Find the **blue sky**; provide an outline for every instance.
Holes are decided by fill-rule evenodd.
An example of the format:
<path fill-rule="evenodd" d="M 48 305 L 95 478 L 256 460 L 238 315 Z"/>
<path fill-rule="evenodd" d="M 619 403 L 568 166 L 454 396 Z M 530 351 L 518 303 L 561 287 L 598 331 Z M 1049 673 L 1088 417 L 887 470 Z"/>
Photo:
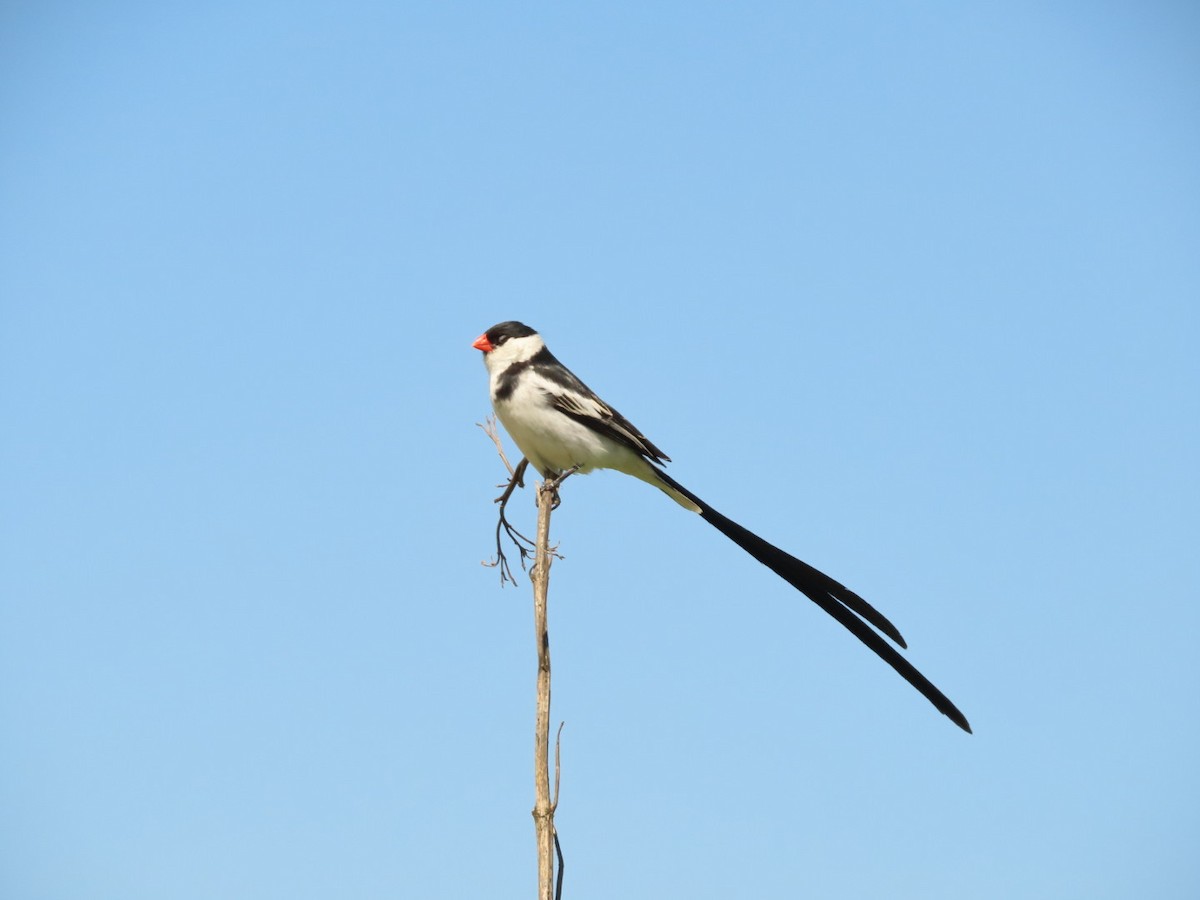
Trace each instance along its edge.
<path fill-rule="evenodd" d="M 722 511 L 853 587 L 898 623 L 913 661 L 966 712 L 976 731 L 967 737 L 808 601 L 654 490 L 609 472 L 569 481 L 553 528 L 562 551 L 550 595 L 556 720 L 564 720 L 561 828 L 570 897 L 1194 898 L 1200 890 L 1200 655 L 1196 654 L 1200 429 L 1200 14 L 1190 3 L 920 4 L 12 4 L 0 10 L 0 895 L 16 898 L 530 897 L 534 884 L 531 757 L 535 658 L 528 584 L 501 590 L 490 556 L 500 462 L 475 424 L 488 413 L 485 372 L 469 342 L 491 323 L 516 317 L 538 327 L 557 354 L 673 457 L 672 474 Z M 529 491 L 513 509 L 532 527 Z"/>

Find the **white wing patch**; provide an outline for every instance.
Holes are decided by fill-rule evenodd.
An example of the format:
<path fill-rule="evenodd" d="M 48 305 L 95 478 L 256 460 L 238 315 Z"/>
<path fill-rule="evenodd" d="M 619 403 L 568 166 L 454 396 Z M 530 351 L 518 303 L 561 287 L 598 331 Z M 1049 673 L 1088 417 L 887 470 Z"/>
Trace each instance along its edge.
<path fill-rule="evenodd" d="M 617 412 L 590 393 L 588 395 L 572 393 L 557 393 L 552 396 L 552 401 L 562 412 L 579 420 L 596 431 L 624 444 L 637 453 L 657 462 L 666 457 L 652 445 L 636 428 Z"/>

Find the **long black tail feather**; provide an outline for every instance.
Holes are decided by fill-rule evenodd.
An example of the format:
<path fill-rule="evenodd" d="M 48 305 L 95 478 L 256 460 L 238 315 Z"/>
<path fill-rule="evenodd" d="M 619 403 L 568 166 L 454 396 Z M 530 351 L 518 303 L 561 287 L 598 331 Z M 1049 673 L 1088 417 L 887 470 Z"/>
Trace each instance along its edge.
<path fill-rule="evenodd" d="M 972 733 L 967 719 L 949 699 L 869 625 L 872 625 L 902 648 L 908 647 L 896 627 L 864 599 L 832 578 L 768 542 L 713 509 L 661 470 L 655 473 L 671 488 L 688 498 L 699 507 L 701 517 L 757 560 L 805 595 L 835 619 L 897 672 L 924 696 L 940 711 L 966 732 Z"/>

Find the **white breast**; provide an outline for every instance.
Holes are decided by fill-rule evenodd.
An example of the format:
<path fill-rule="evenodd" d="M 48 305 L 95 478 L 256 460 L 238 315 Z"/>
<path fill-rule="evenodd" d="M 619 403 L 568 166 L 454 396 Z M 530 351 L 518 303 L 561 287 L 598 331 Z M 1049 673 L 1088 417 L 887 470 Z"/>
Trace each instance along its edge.
<path fill-rule="evenodd" d="M 581 474 L 599 467 L 613 467 L 614 456 L 612 442 L 606 440 L 594 431 L 573 420 L 551 405 L 542 381 L 534 376 L 521 378 L 511 396 L 493 404 L 498 417 L 523 454 L 544 477 L 578 465 Z M 493 377 L 493 393 L 496 385 Z"/>

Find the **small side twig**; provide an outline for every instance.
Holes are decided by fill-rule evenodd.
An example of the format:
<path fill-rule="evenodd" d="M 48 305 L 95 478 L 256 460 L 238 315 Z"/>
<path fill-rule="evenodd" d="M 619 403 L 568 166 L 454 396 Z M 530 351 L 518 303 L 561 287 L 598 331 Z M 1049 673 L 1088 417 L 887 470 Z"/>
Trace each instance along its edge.
<path fill-rule="evenodd" d="M 522 571 L 526 571 L 527 561 L 534 558 L 536 545 L 534 541 L 521 533 L 506 518 L 506 506 L 515 488 L 523 485 L 523 477 L 529 462 L 523 458 L 512 473 L 503 493 L 493 501 L 499 504 L 498 519 L 496 530 L 496 558 L 490 565 L 499 566 L 502 586 L 507 580 L 515 585 L 516 581 L 504 552 L 501 531 L 503 530 L 517 550 Z"/>
<path fill-rule="evenodd" d="M 561 767 L 561 735 L 565 722 L 560 722 L 555 741 L 555 766 L 554 785 L 551 806 L 551 816 L 556 812 L 559 800 Z M 564 871 L 564 859 L 556 826 L 553 826 L 554 847 L 557 859 L 557 868 L 555 900 L 561 900 Z"/>
<path fill-rule="evenodd" d="M 493 442 L 502 461 L 508 470 L 510 477 L 514 474 L 514 468 L 509 462 L 504 450 L 496 423 L 496 419 L 494 415 L 488 415 L 483 423 L 476 423 L 477 427 L 481 428 Z"/>
<path fill-rule="evenodd" d="M 551 805 L 551 812 L 556 811 L 559 801 L 559 797 L 561 766 L 561 733 L 565 725 L 565 721 L 561 723 L 556 733 L 555 748 L 555 772 L 554 787 Z"/>
<path fill-rule="evenodd" d="M 516 586 L 517 582 L 504 551 L 502 531 L 516 548 L 522 571 L 528 571 L 528 565 L 535 557 L 536 542 L 524 535 L 509 522 L 506 515 L 506 505 L 517 487 L 524 487 L 524 476 L 529 465 L 528 459 L 522 458 L 515 467 L 508 460 L 504 450 L 494 416 L 488 416 L 484 423 L 476 423 L 494 443 L 498 454 L 509 473 L 509 479 L 502 486 L 504 491 L 495 500 L 499 507 L 496 531 L 496 557 L 490 561 L 482 561 L 482 566 L 499 567 L 502 587 L 508 581 Z M 566 477 L 574 470 L 569 470 L 554 481 L 555 487 Z M 555 548 L 551 548 L 552 556 L 562 558 Z M 557 506 L 557 492 L 555 492 L 555 506 Z"/>

